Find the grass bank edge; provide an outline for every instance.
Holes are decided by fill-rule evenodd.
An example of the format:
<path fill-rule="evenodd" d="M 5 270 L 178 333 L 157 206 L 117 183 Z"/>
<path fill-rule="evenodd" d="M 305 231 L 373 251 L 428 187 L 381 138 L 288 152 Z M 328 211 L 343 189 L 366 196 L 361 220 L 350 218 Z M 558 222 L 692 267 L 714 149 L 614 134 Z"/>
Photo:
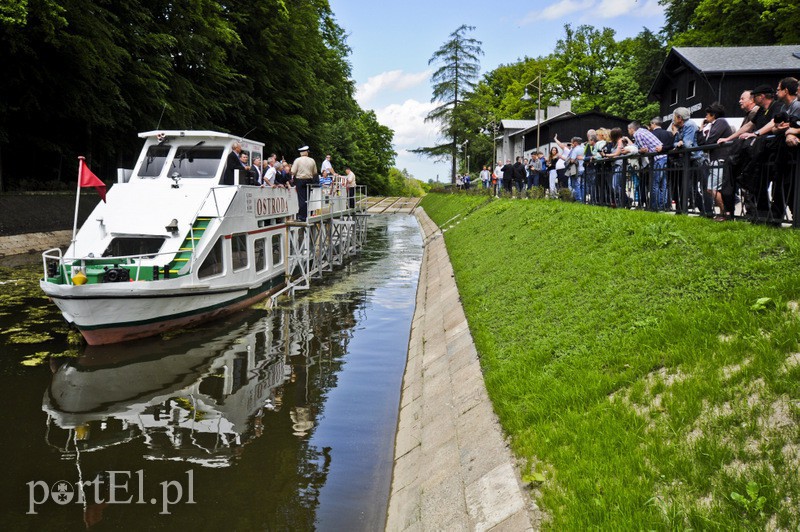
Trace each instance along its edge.
<path fill-rule="evenodd" d="M 432 219 L 446 230 L 445 237 L 462 300 L 479 353 L 491 399 L 516 453 L 527 461 L 528 476 L 533 480 L 534 495 L 551 517 L 552 527 L 687 527 L 720 528 L 751 526 L 796 527 L 800 520 L 800 423 L 800 361 L 795 353 L 800 332 L 795 303 L 800 296 L 800 233 L 739 223 L 717 224 L 702 219 L 605 209 L 548 200 L 496 200 L 460 194 L 428 194 L 421 204 Z"/>

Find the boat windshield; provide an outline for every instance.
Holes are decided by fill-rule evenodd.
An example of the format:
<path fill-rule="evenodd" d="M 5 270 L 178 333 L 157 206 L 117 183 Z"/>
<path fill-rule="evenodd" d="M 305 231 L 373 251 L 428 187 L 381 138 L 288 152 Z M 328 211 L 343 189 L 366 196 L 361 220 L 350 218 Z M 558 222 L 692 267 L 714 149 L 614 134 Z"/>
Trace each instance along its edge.
<path fill-rule="evenodd" d="M 158 177 L 160 174 L 164 165 L 170 150 L 170 146 L 166 145 L 153 145 L 148 148 L 146 156 L 139 171 L 138 176 L 143 177 Z"/>
<path fill-rule="evenodd" d="M 113 238 L 102 255 L 104 257 L 135 256 L 135 255 L 152 256 L 159 252 L 165 240 L 165 237 L 150 237 L 127 236 L 123 237 L 117 237 Z"/>
<path fill-rule="evenodd" d="M 178 172 L 181 178 L 208 178 L 215 177 L 223 159 L 224 147 L 219 147 L 194 145 L 192 146 L 179 146 L 172 161 L 172 167 L 169 173 L 168 178 L 174 172 Z"/>

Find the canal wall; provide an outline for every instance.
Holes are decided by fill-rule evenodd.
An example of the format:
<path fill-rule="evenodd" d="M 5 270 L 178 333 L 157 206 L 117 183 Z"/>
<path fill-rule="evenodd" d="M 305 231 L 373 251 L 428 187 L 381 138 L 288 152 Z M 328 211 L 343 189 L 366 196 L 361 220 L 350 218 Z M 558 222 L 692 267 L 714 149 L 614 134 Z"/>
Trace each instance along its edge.
<path fill-rule="evenodd" d="M 69 193 L 32 193 L 4 194 L 0 195 L 0 257 L 40 252 L 55 247 L 65 247 L 70 243 L 75 211 L 75 192 Z M 81 195 L 78 220 L 79 227 L 88 217 L 98 202 L 98 195 L 94 192 Z"/>
<path fill-rule="evenodd" d="M 416 214 L 422 228 L 425 245 L 404 379 L 395 448 L 393 476 L 386 528 L 390 531 L 415 530 L 530 530 L 539 523 L 539 510 L 521 485 L 513 457 L 507 445 L 487 394 L 477 354 L 460 301 L 451 266 L 441 231 L 422 209 L 417 209 Z"/>

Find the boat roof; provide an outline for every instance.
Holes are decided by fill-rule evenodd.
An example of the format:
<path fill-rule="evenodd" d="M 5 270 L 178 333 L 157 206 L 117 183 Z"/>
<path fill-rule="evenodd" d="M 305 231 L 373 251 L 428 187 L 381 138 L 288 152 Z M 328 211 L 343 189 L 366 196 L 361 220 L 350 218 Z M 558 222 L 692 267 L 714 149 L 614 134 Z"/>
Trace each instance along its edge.
<path fill-rule="evenodd" d="M 199 137 L 227 139 L 241 141 L 261 145 L 263 146 L 263 142 L 246 139 L 243 137 L 221 132 L 206 130 L 151 130 L 153 131 L 140 132 L 137 137 L 144 138 L 156 137 L 159 135 L 163 135 L 167 137 L 190 137 L 194 138 Z"/>

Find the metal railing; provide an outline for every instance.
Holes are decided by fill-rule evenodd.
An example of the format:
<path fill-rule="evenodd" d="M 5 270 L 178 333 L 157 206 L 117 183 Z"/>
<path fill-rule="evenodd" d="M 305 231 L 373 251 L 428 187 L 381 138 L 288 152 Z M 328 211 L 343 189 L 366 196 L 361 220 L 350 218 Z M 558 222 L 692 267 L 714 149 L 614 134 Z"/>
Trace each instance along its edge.
<path fill-rule="evenodd" d="M 349 188 L 342 184 L 334 182 L 330 185 L 311 184 L 305 185 L 307 189 L 307 207 L 309 216 L 317 216 L 323 214 L 331 214 L 346 213 L 351 210 L 360 213 L 366 212 L 367 207 L 367 200 L 366 185 L 358 185 Z"/>
<path fill-rule="evenodd" d="M 160 256 L 175 256 L 176 252 L 166 252 L 121 256 L 85 257 L 64 257 L 60 248 L 52 248 L 42 254 L 44 274 L 43 279 L 55 277 L 49 274 L 48 263 L 53 263 L 57 264 L 59 275 L 63 275 L 68 285 L 72 285 L 71 270 L 77 268 L 86 271 L 87 266 L 113 265 L 117 267 L 125 266 L 135 268 L 137 273 L 132 280 L 136 281 L 140 280 L 140 274 L 144 268 L 156 266 L 152 261 Z M 149 264 L 142 264 L 146 259 Z"/>
<path fill-rule="evenodd" d="M 560 184 L 556 189 L 569 190 L 568 195 L 574 200 L 591 205 L 692 214 L 711 217 L 716 215 L 775 225 L 788 224 L 800 228 L 800 187 L 795 186 L 800 178 L 800 150 L 787 147 L 782 137 L 764 136 L 756 139 L 736 140 L 727 143 L 676 149 L 664 154 L 636 154 L 585 162 L 582 175 L 569 177 L 559 172 Z M 540 193 L 525 185 L 521 191 L 514 187 L 515 195 L 525 194 L 530 197 L 547 196 L 549 172 L 539 173 Z M 663 163 L 657 164 L 656 157 L 664 155 Z"/>

